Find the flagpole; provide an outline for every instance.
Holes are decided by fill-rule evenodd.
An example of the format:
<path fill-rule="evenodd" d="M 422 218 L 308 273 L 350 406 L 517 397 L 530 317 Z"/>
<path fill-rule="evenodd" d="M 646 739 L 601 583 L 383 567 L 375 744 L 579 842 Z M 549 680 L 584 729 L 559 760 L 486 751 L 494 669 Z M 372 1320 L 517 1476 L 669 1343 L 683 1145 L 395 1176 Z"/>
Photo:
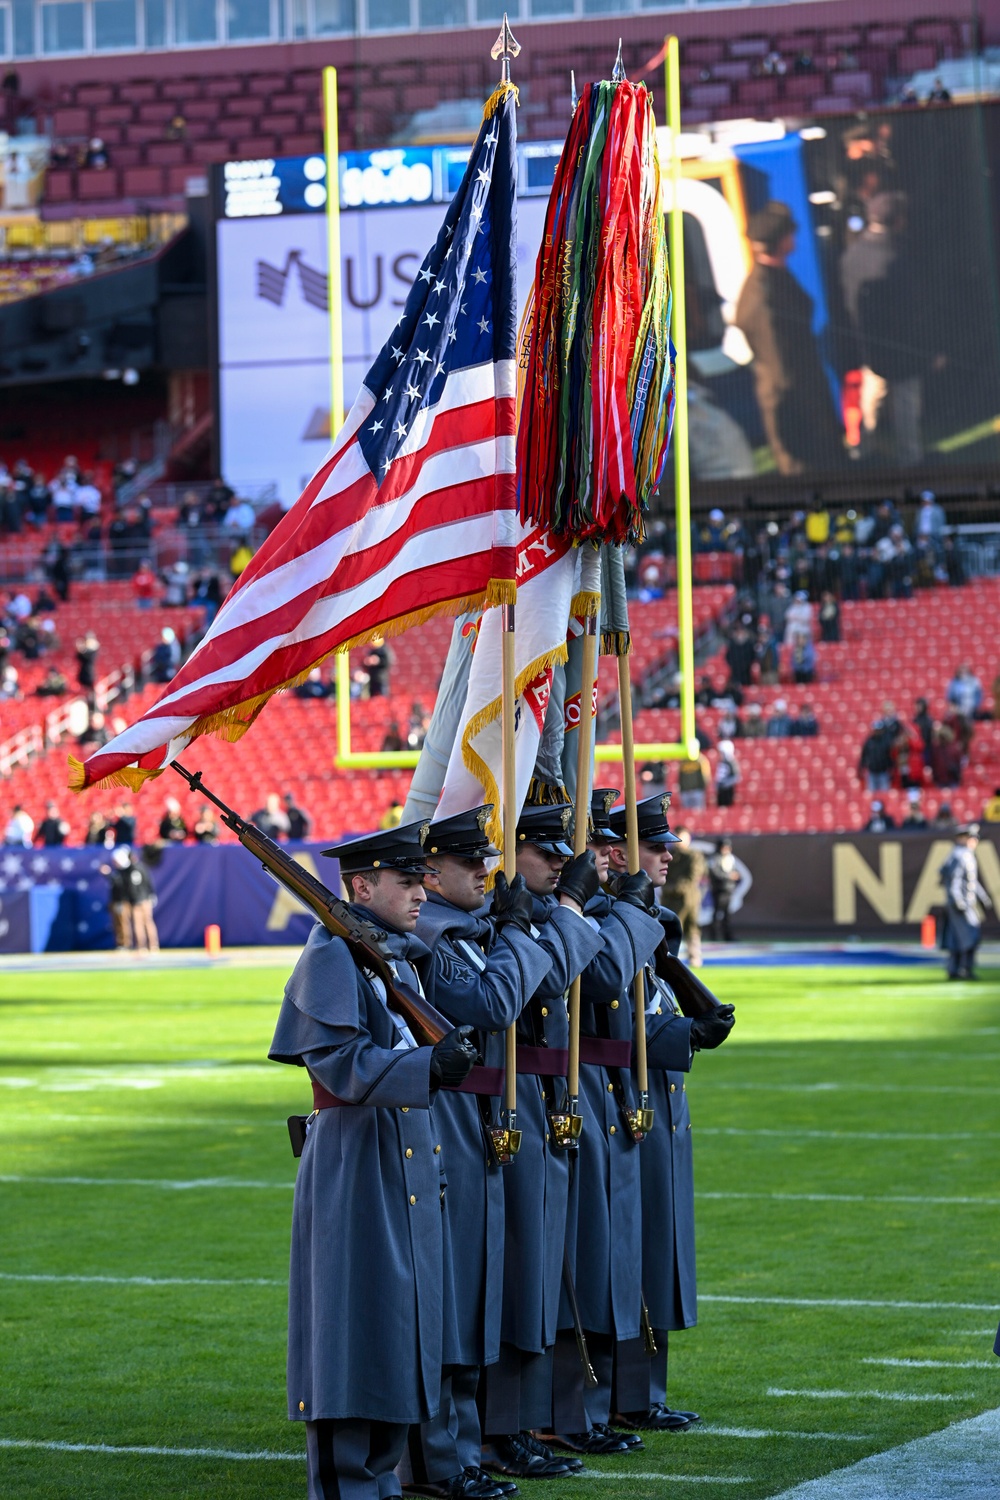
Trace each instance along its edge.
<path fill-rule="evenodd" d="M 675 377 L 675 405 L 673 431 L 675 487 L 679 657 L 681 677 L 681 738 L 688 756 L 698 755 L 695 727 L 689 437 L 685 275 L 684 270 L 683 213 L 680 201 L 681 171 L 680 143 L 681 115 L 679 44 L 677 36 L 666 38 L 665 75 L 667 122 L 670 130 L 672 202 L 669 217 L 669 264 L 672 300 L 672 333 L 676 354 Z"/>
<path fill-rule="evenodd" d="M 618 655 L 618 675 L 625 801 L 628 871 L 634 875 L 640 869 L 634 737 L 633 730 L 630 662 L 629 655 L 624 652 Z M 648 1106 L 648 1077 L 644 970 L 639 967 L 634 983 L 636 1054 L 636 1069 L 640 1111 L 647 1131 L 652 1126 L 652 1112 Z"/>
<path fill-rule="evenodd" d="M 585 617 L 582 657 L 574 819 L 574 857 L 586 851 L 590 805 L 593 707 L 594 690 L 597 673 L 597 649 L 600 590 L 600 555 L 596 546 L 584 551 L 581 573 L 581 593 L 588 595 L 588 611 Z M 569 1031 L 567 1086 L 570 1116 L 579 1116 L 580 1020 L 581 981 L 579 975 L 571 984 L 568 1001 Z M 587 587 L 592 580 L 597 587 Z"/>
<path fill-rule="evenodd" d="M 330 363 L 330 439 L 332 444 L 343 426 L 344 415 L 343 344 L 342 313 L 339 167 L 339 140 L 337 68 L 330 66 L 324 68 L 322 76 L 327 198 L 326 202 Z"/>
<path fill-rule="evenodd" d="M 513 881 L 516 873 L 516 828 L 519 812 L 516 786 L 515 717 L 516 705 L 515 604 L 508 603 L 501 606 L 501 658 L 502 786 L 503 868 L 507 881 Z M 516 1128 L 517 1086 L 516 1021 L 507 1028 L 505 1036 L 504 1124 L 508 1133 L 507 1142 L 509 1154 L 516 1154 L 521 1138 Z M 505 11 L 500 32 L 491 50 L 491 57 L 501 62 L 501 84 L 510 84 L 510 62 L 521 50 L 510 29 L 507 13 Z"/>

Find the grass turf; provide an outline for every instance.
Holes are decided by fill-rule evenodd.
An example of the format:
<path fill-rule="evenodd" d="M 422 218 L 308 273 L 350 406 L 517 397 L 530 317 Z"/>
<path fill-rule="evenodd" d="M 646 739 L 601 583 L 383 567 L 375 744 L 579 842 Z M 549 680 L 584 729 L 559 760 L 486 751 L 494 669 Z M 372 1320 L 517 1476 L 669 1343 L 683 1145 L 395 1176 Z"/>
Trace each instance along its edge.
<path fill-rule="evenodd" d="M 1000 1053 L 1000 986 L 995 972 L 977 986 L 946 984 L 936 968 L 755 968 L 717 970 L 710 981 L 738 1006 L 738 1027 L 723 1050 L 697 1058 L 690 1085 L 696 1140 L 701 1326 L 670 1341 L 671 1402 L 703 1412 L 706 1424 L 681 1436 L 648 1435 L 644 1455 L 592 1462 L 601 1497 L 765 1496 L 1000 1403 L 991 1351 L 999 1279 L 996 1066 Z M 0 1494 L 23 1500 L 180 1500 L 193 1496 L 301 1498 L 305 1487 L 301 1463 L 267 1459 L 65 1451 L 9 1445 L 34 1442 L 302 1454 L 302 1430 L 284 1420 L 285 1268 L 294 1170 L 283 1118 L 307 1107 L 302 1073 L 264 1062 L 284 973 L 270 966 L 205 970 L 0 974 L 0 1224 Z M 581 1500 L 596 1489 L 592 1478 L 523 1485 L 541 1500 Z M 766 1299 L 919 1302 L 923 1307 L 803 1305 Z M 878 1364 L 891 1360 L 984 1361 L 972 1368 Z M 165 1285 L 58 1277 L 177 1279 Z M 882 1400 L 865 1392 L 934 1399 Z"/>

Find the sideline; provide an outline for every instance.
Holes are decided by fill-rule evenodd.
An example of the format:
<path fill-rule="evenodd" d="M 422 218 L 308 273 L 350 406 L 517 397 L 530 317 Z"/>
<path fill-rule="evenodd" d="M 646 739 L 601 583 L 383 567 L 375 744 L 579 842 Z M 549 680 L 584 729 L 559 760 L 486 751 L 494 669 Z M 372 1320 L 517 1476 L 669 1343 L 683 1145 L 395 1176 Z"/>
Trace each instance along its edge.
<path fill-rule="evenodd" d="M 855 1464 L 783 1491 L 775 1500 L 997 1500 L 997 1475 L 1000 1470 L 1000 1407 L 973 1418 L 957 1423 L 930 1435 L 868 1457 Z"/>

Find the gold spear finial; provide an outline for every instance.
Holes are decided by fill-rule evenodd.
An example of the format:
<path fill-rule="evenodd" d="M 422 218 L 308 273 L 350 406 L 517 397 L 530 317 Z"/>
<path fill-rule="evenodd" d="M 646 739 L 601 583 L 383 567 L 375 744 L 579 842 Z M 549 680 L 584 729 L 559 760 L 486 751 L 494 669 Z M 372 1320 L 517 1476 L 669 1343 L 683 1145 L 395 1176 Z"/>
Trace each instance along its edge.
<path fill-rule="evenodd" d="M 491 50 L 492 59 L 501 60 L 501 83 L 510 82 L 510 60 L 518 56 L 521 49 L 510 28 L 506 11 L 503 17 L 502 26 L 498 37 Z"/>

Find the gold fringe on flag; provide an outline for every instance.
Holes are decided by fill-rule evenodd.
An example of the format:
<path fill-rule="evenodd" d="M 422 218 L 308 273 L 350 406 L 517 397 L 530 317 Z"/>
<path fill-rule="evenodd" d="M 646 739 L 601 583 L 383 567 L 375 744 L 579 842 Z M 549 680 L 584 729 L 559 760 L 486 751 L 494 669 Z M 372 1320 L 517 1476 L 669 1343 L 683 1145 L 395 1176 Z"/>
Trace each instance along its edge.
<path fill-rule="evenodd" d="M 508 96 L 513 95 L 515 105 L 519 104 L 519 89 L 509 79 L 500 82 L 485 104 L 483 112 L 484 121 L 490 119 L 501 106 Z"/>

